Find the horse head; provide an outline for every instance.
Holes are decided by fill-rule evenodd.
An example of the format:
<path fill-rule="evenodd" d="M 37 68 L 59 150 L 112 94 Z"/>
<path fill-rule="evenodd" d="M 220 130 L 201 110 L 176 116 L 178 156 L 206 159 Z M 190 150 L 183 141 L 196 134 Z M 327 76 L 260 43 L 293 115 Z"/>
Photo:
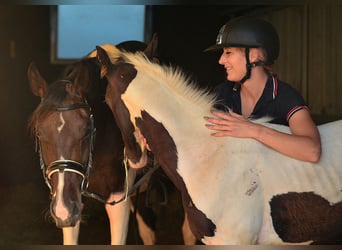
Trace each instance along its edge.
<path fill-rule="evenodd" d="M 101 78 L 108 74 L 113 74 L 115 79 L 120 83 L 118 84 L 107 85 L 107 87 L 105 98 L 106 102 L 112 111 L 117 124 L 121 131 L 125 147 L 125 154 L 131 167 L 136 168 L 140 168 L 145 166 L 147 162 L 147 154 L 148 146 L 145 139 L 142 134 L 134 119 L 123 102 L 121 96 L 125 91 L 129 84 L 136 75 L 136 71 L 133 65 L 125 62 L 123 58 L 125 52 L 120 50 L 113 45 L 106 45 L 104 46 L 97 46 L 97 58 L 101 66 Z M 107 93 L 114 93 L 110 97 Z M 152 48 L 148 45 L 147 50 Z M 108 91 L 108 89 L 113 89 L 113 91 Z M 115 65 L 111 63 L 115 61 Z"/>
<path fill-rule="evenodd" d="M 87 188 L 88 180 L 88 173 L 91 166 L 93 141 L 94 135 L 94 125 L 90 107 L 84 98 L 82 88 L 78 87 L 70 79 L 62 79 L 47 85 L 46 80 L 42 77 L 35 64 L 31 63 L 28 69 L 28 79 L 33 94 L 41 98 L 41 102 L 33 113 L 29 122 L 29 126 L 36 139 L 40 157 L 40 163 L 44 178 L 51 192 L 50 212 L 55 221 L 57 227 L 68 227 L 73 226 L 80 221 L 82 208 L 81 193 Z"/>
<path fill-rule="evenodd" d="M 119 88 L 112 92 L 117 94 L 114 98 L 106 96 L 106 102 L 111 110 L 115 110 L 114 116 L 118 126 L 122 132 L 123 139 L 125 146 L 125 154 L 129 163 L 132 168 L 141 168 L 146 166 L 148 158 L 147 153 L 148 146 L 144 137 L 134 121 L 130 121 L 130 115 L 127 109 L 121 99 L 121 95 L 125 90 L 129 83 L 136 75 L 136 71 L 131 64 L 124 63 L 122 56 L 126 53 L 142 53 L 150 60 L 156 63 L 160 63 L 157 50 L 158 46 L 158 38 L 157 34 L 154 34 L 150 42 L 146 45 L 145 43 L 137 41 L 126 41 L 116 46 L 112 44 L 105 44 L 99 47 L 105 51 L 107 58 L 103 58 L 108 61 L 107 66 L 113 65 L 109 62 L 120 63 L 119 71 L 115 73 L 121 78 L 122 84 L 118 85 L 107 86 L 107 88 L 115 87 Z M 98 51 L 97 49 L 87 55 L 88 58 L 96 58 L 100 60 L 98 56 L 97 57 Z M 101 78 L 103 78 L 107 71 L 102 63 L 100 63 L 104 71 L 101 72 Z M 110 59 L 107 55 L 107 52 L 110 56 Z M 122 78 L 124 74 L 126 78 Z"/>

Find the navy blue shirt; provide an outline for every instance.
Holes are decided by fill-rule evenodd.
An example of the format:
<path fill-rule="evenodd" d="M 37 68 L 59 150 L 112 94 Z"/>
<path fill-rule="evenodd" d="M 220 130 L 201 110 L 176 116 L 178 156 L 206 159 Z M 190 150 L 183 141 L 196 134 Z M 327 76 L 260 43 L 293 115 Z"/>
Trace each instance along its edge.
<path fill-rule="evenodd" d="M 260 98 L 257 102 L 251 115 L 250 118 L 260 118 L 266 116 L 272 118 L 271 122 L 288 126 L 288 121 L 295 112 L 304 108 L 307 109 L 307 106 L 303 98 L 298 91 L 288 84 L 278 80 L 275 76 L 270 76 L 267 81 L 265 88 Z M 217 97 L 218 102 L 215 106 L 215 108 L 225 111 L 229 108 L 235 113 L 242 114 L 241 107 L 240 88 L 233 90 L 234 83 L 233 83 L 227 81 L 216 86 L 213 90 Z"/>

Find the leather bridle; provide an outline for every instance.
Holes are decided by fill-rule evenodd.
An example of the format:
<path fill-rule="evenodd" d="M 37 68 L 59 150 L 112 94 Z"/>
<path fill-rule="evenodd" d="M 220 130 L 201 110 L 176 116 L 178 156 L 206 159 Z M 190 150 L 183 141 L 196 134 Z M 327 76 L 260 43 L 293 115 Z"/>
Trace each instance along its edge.
<path fill-rule="evenodd" d="M 90 112 L 89 116 L 90 124 L 89 149 L 89 153 L 87 163 L 84 165 L 79 162 L 71 160 L 57 160 L 52 162 L 48 165 L 45 164 L 42 153 L 41 144 L 38 136 L 36 131 L 36 150 L 39 154 L 40 161 L 40 165 L 43 175 L 45 181 L 50 190 L 51 195 L 53 195 L 51 183 L 51 178 L 54 173 L 59 172 L 72 172 L 77 174 L 82 177 L 82 180 L 80 189 L 82 195 L 95 199 L 105 204 L 114 205 L 126 200 L 129 196 L 137 190 L 143 181 L 144 181 L 151 176 L 153 172 L 157 170 L 159 166 L 155 166 L 149 169 L 131 188 L 126 190 L 126 191 L 122 198 L 118 200 L 108 201 L 96 194 L 87 191 L 90 170 L 92 167 L 92 157 L 94 146 L 95 141 L 96 129 L 94 125 L 94 118 L 92 113 Z M 92 110 L 90 106 L 85 99 L 83 103 L 79 103 L 68 105 L 55 107 L 54 111 L 64 112 L 77 109 L 87 109 Z M 124 164 L 126 172 L 126 184 L 127 188 L 128 188 L 128 160 L 125 156 Z"/>
<path fill-rule="evenodd" d="M 81 193 L 86 192 L 89 183 L 88 182 L 89 173 L 92 166 L 92 153 L 93 153 L 96 130 L 94 126 L 94 121 L 93 114 L 90 112 L 89 118 L 90 122 L 89 148 L 89 153 L 87 163 L 84 165 L 79 162 L 71 160 L 57 160 L 52 162 L 47 166 L 43 159 L 41 146 L 40 141 L 38 135 L 36 135 L 36 150 L 39 154 L 40 160 L 40 164 L 44 179 L 52 194 L 51 178 L 54 173 L 59 172 L 72 172 L 77 174 L 82 177 L 81 187 Z M 67 111 L 78 109 L 87 109 L 91 110 L 91 108 L 86 101 L 83 103 L 79 103 L 70 105 L 62 106 L 58 106 L 53 110 L 62 112 Z"/>

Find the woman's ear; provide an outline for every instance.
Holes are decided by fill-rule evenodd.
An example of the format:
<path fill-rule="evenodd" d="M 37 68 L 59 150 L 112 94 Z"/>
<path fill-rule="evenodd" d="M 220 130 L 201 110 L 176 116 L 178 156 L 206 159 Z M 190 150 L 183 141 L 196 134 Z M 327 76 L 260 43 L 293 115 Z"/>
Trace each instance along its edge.
<path fill-rule="evenodd" d="M 250 48 L 249 59 L 250 57 L 250 62 L 251 62 L 254 63 L 252 62 L 264 61 L 266 60 L 266 56 L 265 51 L 261 48 Z"/>
<path fill-rule="evenodd" d="M 249 51 L 249 58 L 251 63 L 256 62 L 260 60 L 260 53 L 258 48 L 250 48 Z"/>

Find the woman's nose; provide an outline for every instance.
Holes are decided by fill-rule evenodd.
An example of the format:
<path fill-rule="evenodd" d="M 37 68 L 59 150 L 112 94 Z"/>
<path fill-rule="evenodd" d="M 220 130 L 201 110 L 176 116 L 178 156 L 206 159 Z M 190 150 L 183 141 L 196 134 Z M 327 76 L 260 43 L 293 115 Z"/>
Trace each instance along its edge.
<path fill-rule="evenodd" d="M 222 65 L 224 64 L 223 53 L 222 53 L 218 61 L 219 64 Z"/>

